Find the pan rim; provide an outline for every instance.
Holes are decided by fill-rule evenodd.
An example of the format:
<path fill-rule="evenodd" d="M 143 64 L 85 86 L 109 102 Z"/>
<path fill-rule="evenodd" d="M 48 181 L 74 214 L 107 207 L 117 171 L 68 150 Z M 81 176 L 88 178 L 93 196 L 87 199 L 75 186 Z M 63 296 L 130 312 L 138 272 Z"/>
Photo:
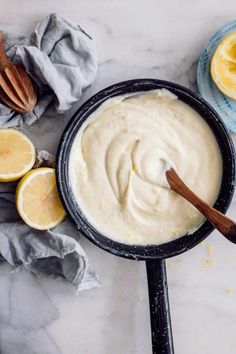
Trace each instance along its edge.
<path fill-rule="evenodd" d="M 219 210 L 225 214 L 228 209 L 233 197 L 235 186 L 235 149 L 230 135 L 227 130 L 225 125 L 218 114 L 200 95 L 195 93 L 181 85 L 169 81 L 154 79 L 138 79 L 123 81 L 112 85 L 98 92 L 90 98 L 77 110 L 68 123 L 62 135 L 58 148 L 56 159 L 56 175 L 58 188 L 62 201 L 67 213 L 83 235 L 96 245 L 104 250 L 121 257 L 139 260 L 158 259 L 172 257 L 180 254 L 194 247 L 208 236 L 215 229 L 207 220 L 192 235 L 186 235 L 169 242 L 158 245 L 130 245 L 121 243 L 114 241 L 103 235 L 97 230 L 87 221 L 74 197 L 69 184 L 68 169 L 68 165 L 70 150 L 76 135 L 82 124 L 90 115 L 94 111 L 105 101 L 110 98 L 128 93 L 142 92 L 161 88 L 165 88 L 176 94 L 178 98 L 186 102 L 186 104 L 188 99 L 196 107 L 192 107 L 199 112 L 200 108 L 205 111 L 206 116 L 201 117 L 207 122 L 218 142 L 222 141 L 227 152 L 227 157 L 222 154 L 223 164 L 223 172 L 221 188 L 218 197 L 214 206 Z M 227 171 L 224 170 L 226 165 Z"/>

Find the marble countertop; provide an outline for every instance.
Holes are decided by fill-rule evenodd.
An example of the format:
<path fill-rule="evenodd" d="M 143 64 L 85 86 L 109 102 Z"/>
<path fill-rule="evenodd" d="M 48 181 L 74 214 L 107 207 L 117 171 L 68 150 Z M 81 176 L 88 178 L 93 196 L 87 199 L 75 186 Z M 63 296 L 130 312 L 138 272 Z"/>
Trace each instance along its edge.
<path fill-rule="evenodd" d="M 91 268 L 96 270 L 103 284 L 101 288 L 81 292 L 77 297 L 73 287 L 61 279 L 38 279 L 24 271 L 15 272 L 6 264 L 0 265 L 0 354 L 146 354 L 151 353 L 150 329 L 145 264 L 118 258 L 102 251 L 83 239 L 82 244 L 90 257 Z M 158 78 L 174 81 L 196 90 L 196 65 L 202 47 L 217 29 L 232 19 L 235 1 L 207 0 L 181 0 L 177 1 L 139 0 L 85 0 L 48 0 L 34 1 L 0 0 L 1 10 L 0 27 L 8 30 L 29 33 L 38 21 L 51 12 L 58 12 L 81 26 L 96 39 L 99 57 L 99 70 L 96 82 L 84 95 L 83 101 L 96 91 L 113 83 L 126 79 L 144 77 Z M 171 311 L 176 354 L 234 354 L 236 350 L 235 326 L 236 312 L 236 247 L 222 237 L 215 231 L 205 242 L 192 250 L 167 262 Z M 54 154 L 60 136 L 67 120 L 44 116 L 40 121 L 26 130 L 34 140 L 38 148 L 48 149 Z M 236 195 L 228 213 L 236 218 Z"/>

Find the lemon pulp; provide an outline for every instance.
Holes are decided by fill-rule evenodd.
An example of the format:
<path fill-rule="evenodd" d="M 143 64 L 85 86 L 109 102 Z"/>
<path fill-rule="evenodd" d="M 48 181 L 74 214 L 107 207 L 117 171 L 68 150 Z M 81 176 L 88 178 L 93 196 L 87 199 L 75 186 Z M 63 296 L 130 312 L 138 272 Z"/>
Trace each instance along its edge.
<path fill-rule="evenodd" d="M 24 176 L 18 185 L 16 193 L 16 203 L 18 211 L 24 221 L 30 226 L 36 229 L 43 230 L 50 229 L 58 225 L 65 217 L 65 212 L 60 200 L 56 183 L 55 170 L 51 168 L 39 168 L 34 170 L 33 170 Z"/>
<path fill-rule="evenodd" d="M 221 92 L 225 95 L 233 99 L 236 99 L 236 31 L 228 35 L 224 38 L 216 49 L 211 61 L 211 75 L 214 82 Z"/>
<path fill-rule="evenodd" d="M 33 166 L 35 162 L 36 154 L 34 146 L 30 139 L 23 134 L 19 131 L 14 129 L 0 129 L 0 182 L 9 182 L 14 181 L 20 178 L 30 170 Z"/>

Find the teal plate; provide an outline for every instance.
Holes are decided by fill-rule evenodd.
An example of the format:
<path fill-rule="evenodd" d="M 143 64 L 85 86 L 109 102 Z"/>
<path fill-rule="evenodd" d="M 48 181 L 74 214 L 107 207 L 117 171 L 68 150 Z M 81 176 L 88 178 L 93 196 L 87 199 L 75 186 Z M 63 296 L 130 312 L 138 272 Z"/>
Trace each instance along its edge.
<path fill-rule="evenodd" d="M 216 48 L 224 37 L 230 33 L 236 31 L 236 19 L 226 25 L 216 32 L 207 44 L 203 50 L 199 59 L 197 71 L 197 82 L 199 91 L 201 95 L 218 113 L 230 131 L 236 133 L 236 100 L 231 99 L 226 96 L 222 94 L 216 86 L 211 78 L 210 71 L 210 64 L 212 56 Z"/>

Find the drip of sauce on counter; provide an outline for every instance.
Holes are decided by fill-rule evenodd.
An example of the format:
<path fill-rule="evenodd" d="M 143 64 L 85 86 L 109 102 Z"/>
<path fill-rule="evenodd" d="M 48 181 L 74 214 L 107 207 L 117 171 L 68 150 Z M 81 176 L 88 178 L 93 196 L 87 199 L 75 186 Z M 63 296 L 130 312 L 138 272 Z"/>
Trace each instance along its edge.
<path fill-rule="evenodd" d="M 165 243 L 186 234 L 192 233 L 203 223 L 204 217 L 191 205 L 180 196 L 166 187 L 163 181 L 163 172 L 166 168 L 166 164 L 174 167 L 180 176 L 190 189 L 209 204 L 213 205 L 218 195 L 222 176 L 222 161 L 220 151 L 216 139 L 207 124 L 196 111 L 165 89 L 160 89 L 132 96 L 120 96 L 106 101 L 87 119 L 80 129 L 74 141 L 71 151 L 69 165 L 69 175 L 72 191 L 82 211 L 90 223 L 100 232 L 110 238 L 121 243 L 141 245 Z"/>

